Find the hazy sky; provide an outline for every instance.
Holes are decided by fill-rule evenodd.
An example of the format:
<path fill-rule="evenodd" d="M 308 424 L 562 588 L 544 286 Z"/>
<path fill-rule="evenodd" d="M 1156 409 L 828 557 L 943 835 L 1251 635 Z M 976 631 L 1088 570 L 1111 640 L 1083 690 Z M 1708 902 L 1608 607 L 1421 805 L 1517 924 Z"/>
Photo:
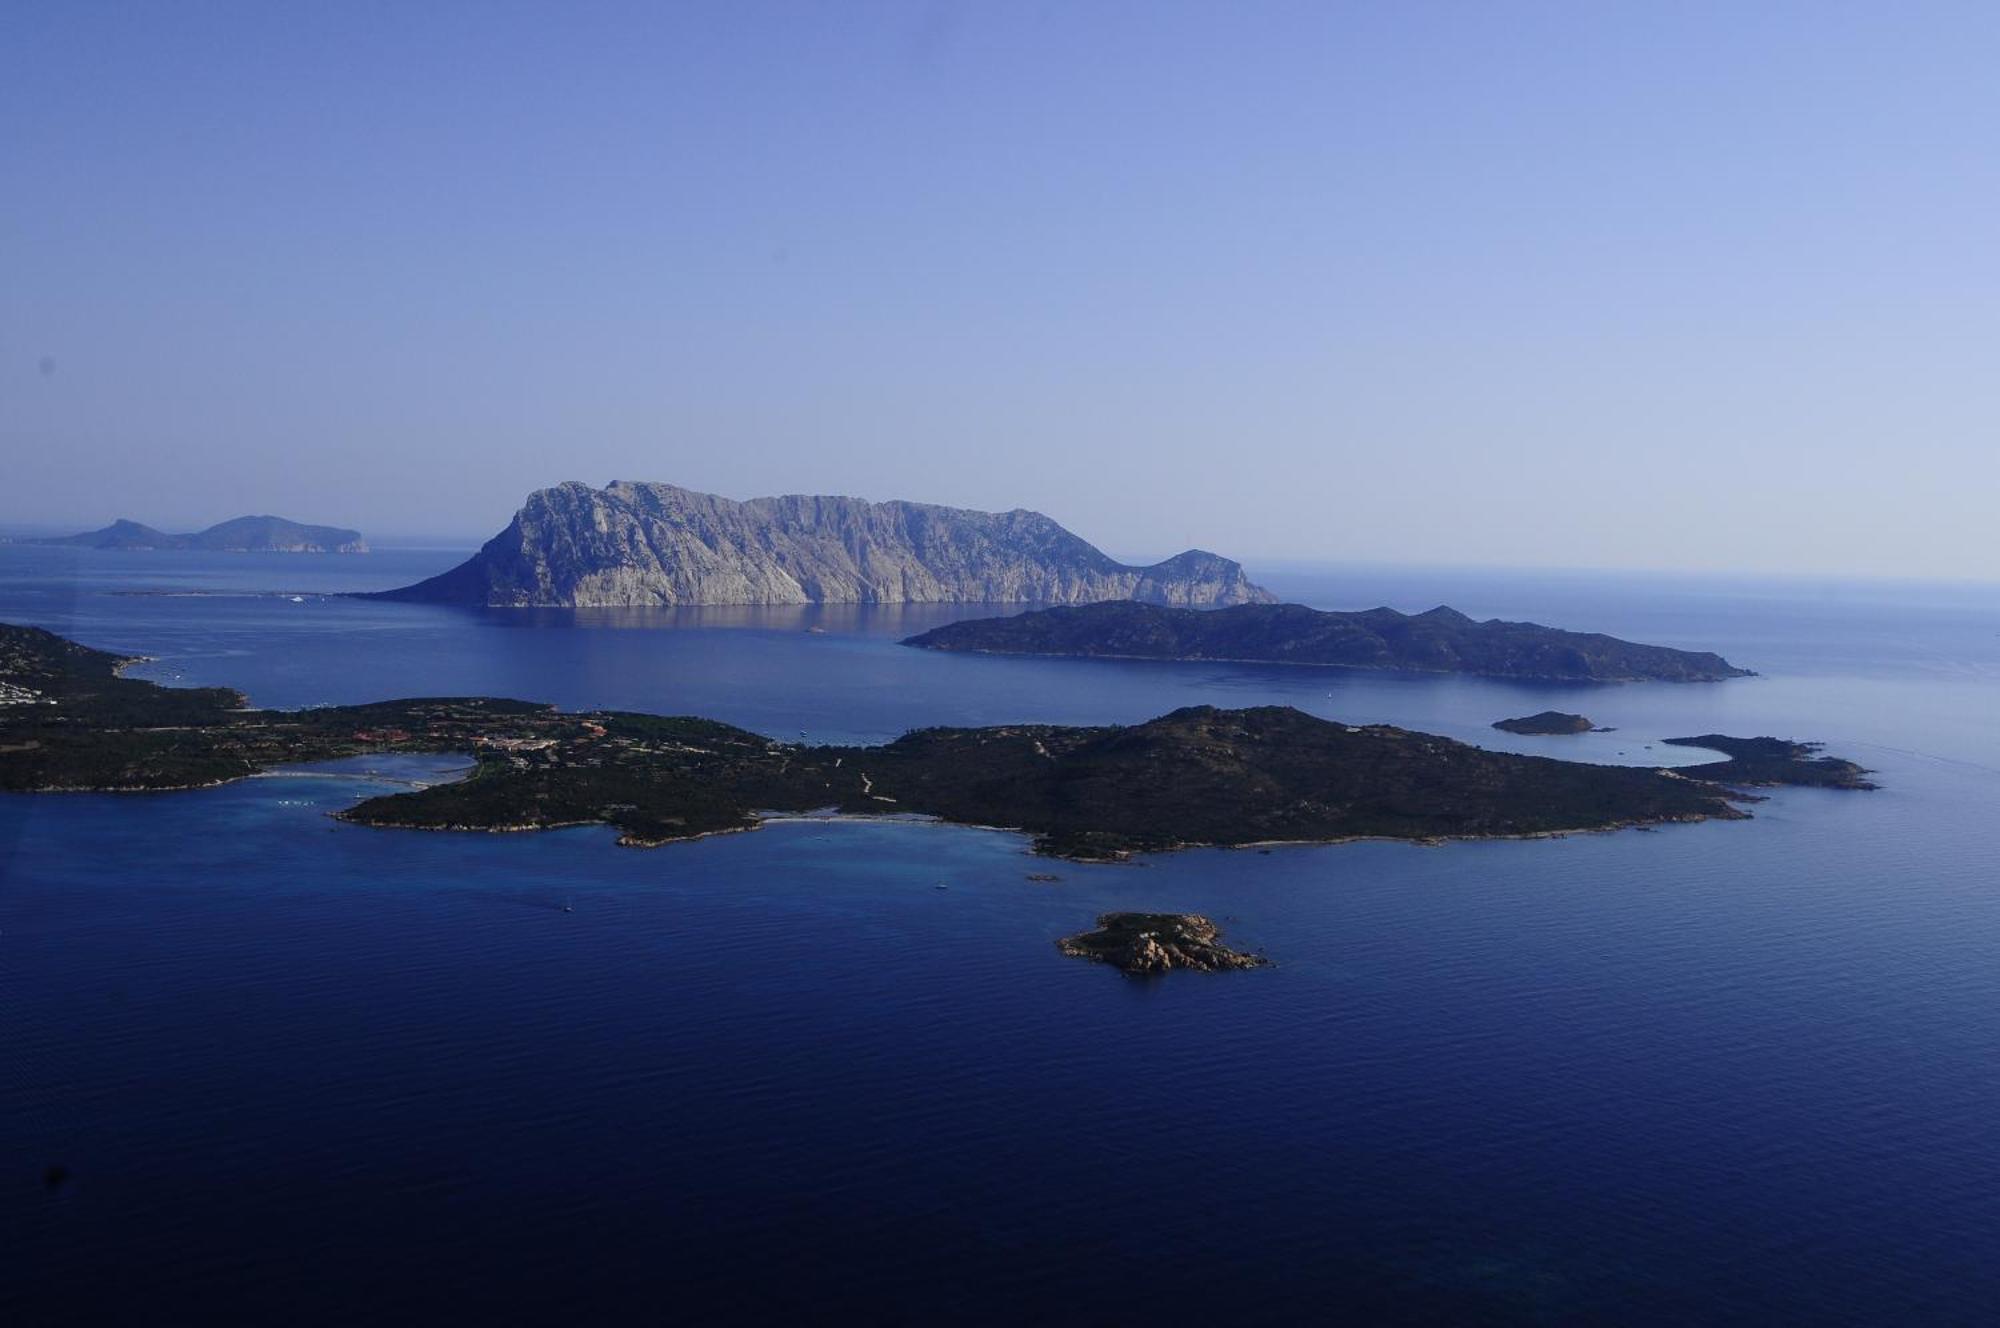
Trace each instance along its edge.
<path fill-rule="evenodd" d="M 661 479 L 736 496 L 807 491 L 1044 510 L 1113 551 L 1166 554 L 1191 542 L 1239 556 L 2000 575 L 2000 5 L 1985 3 L 1217 3 L 96 4 L 11 4 L 0 35 L 0 520 L 98 523 L 120 514 L 181 527 L 257 510 L 390 532 L 491 533 L 531 489 L 562 480 Z"/>

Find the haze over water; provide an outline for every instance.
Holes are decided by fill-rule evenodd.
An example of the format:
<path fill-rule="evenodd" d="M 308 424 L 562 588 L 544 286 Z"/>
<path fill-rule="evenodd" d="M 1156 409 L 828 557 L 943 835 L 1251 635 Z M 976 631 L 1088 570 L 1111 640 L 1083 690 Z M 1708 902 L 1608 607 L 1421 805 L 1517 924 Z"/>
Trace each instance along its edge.
<path fill-rule="evenodd" d="M 1569 1323 L 1979 1322 L 2000 1293 L 2000 909 L 1992 874 L 2000 855 L 2000 588 L 1253 566 L 1281 595 L 1326 607 L 1455 608 L 1720 652 L 1763 676 L 1718 685 L 1581 687 L 1252 667 L 950 657 L 898 647 L 898 637 L 965 609 L 523 615 L 319 598 L 320 592 L 400 583 L 454 562 L 453 550 L 338 559 L 117 555 L 0 547 L 0 621 L 40 623 L 96 646 L 157 656 L 142 677 L 238 686 L 272 707 L 465 691 L 713 716 L 783 737 L 879 741 L 923 723 L 1135 721 L 1184 704 L 1287 704 L 1350 721 L 1389 721 L 1503 748 L 1635 763 L 1699 757 L 1648 743 L 1701 731 L 1813 738 L 1878 770 L 1879 793 L 1779 790 L 1748 821 L 1546 841 L 1184 852 L 1125 867 L 1050 866 L 1009 834 L 890 823 L 799 823 L 647 852 L 615 848 L 609 830 L 492 836 L 382 832 L 328 822 L 326 811 L 451 762 L 374 760 L 181 795 L 0 798 L 0 1009 L 15 1071 L 0 1081 L 0 1130 L 14 1174 L 0 1190 L 0 1235 L 13 1266 L 0 1305 L 24 1321 L 353 1320 L 374 1313 L 570 1317 L 653 1304 L 662 1315 L 793 1313 L 898 1320 L 1120 1319 L 1145 1314 Z M 1122 907 L 1208 911 L 1275 968 L 1143 983 L 1057 955 L 1051 940 Z M 1507 737 L 1491 720 L 1553 706 L 1617 728 L 1571 740 Z"/>

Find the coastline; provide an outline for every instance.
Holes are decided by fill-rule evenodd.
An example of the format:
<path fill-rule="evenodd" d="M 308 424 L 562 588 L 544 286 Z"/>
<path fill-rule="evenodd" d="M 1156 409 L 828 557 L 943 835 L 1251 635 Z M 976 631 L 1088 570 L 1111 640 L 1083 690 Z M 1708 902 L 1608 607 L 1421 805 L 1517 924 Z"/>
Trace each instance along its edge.
<path fill-rule="evenodd" d="M 1004 835 L 1028 841 L 1023 851 L 1026 856 L 1089 865 L 1125 865 L 1147 857 L 1196 850 L 1240 852 L 1292 847 L 1332 847 L 1365 843 L 1402 844 L 1417 848 L 1438 848 L 1454 843 L 1556 840 L 1577 836 L 1656 830 L 1664 826 L 1755 820 L 1753 813 L 1690 815 L 1655 820 L 1633 819 L 1607 824 L 1522 832 L 1462 833 L 1420 836 L 1353 835 L 1228 842 L 1195 839 L 1135 849 L 1113 856 L 1096 856 L 1047 851 L 1035 846 L 1042 836 L 1031 828 L 955 820 L 933 814 L 829 811 L 824 813 L 758 812 L 750 824 L 658 838 L 642 837 L 619 831 L 616 846 L 649 849 L 719 837 L 753 833 L 777 825 L 905 825 Z M 596 826 L 616 831 L 616 825 L 595 818 L 533 824 L 409 824 L 371 821 L 348 816 L 352 808 L 325 812 L 328 818 L 372 829 L 451 833 L 517 834 Z"/>
<path fill-rule="evenodd" d="M 1655 767 L 1578 762 L 1504 751 L 1390 725 L 1349 725 L 1282 704 L 1233 709 L 1194 704 L 1137 724 L 941 726 L 913 729 L 889 743 L 861 746 L 791 744 L 712 719 L 615 711 L 565 713 L 547 704 L 492 697 L 423 697 L 286 711 L 252 710 L 241 692 L 222 687 L 179 689 L 115 676 L 139 658 L 89 650 L 38 629 L 0 627 L 12 678 L 47 689 L 59 706 L 0 718 L 12 742 L 0 779 L 16 790 L 107 793 L 192 791 L 258 776 L 369 777 L 366 765 L 422 755 L 432 763 L 330 815 L 377 828 L 518 833 L 605 823 L 631 848 L 751 831 L 778 819 L 922 820 L 1029 836 L 1032 855 L 1075 862 L 1118 861 L 1191 848 L 1547 837 L 1748 816 L 1740 784 L 1804 784 L 1867 788 L 1861 766 L 1821 756 L 1815 743 L 1709 734 L 1669 742 L 1726 756 L 1682 774 Z"/>
<path fill-rule="evenodd" d="M 1756 819 L 1751 812 L 1696 814 L 1659 819 L 1627 819 L 1614 823 L 1522 832 L 1458 833 L 1417 836 L 1353 835 L 1240 841 L 1188 840 L 1128 850 L 1112 855 L 1071 854 L 1036 847 L 1043 835 L 1024 826 L 953 820 L 944 816 L 917 812 L 757 811 L 751 823 L 664 837 L 638 837 L 596 817 L 538 823 L 473 824 L 469 823 L 416 824 L 375 821 L 350 815 L 368 800 L 363 798 L 351 807 L 323 812 L 325 818 L 372 830 L 505 835 L 595 827 L 617 832 L 616 847 L 650 849 L 726 836 L 753 833 L 770 826 L 792 824 L 925 826 L 1010 836 L 1026 841 L 1022 852 L 1029 857 L 1091 865 L 1125 865 L 1153 856 L 1203 849 L 1238 852 L 1297 847 L 1330 847 L 1366 843 L 1402 844 L 1417 848 L 1438 848 L 1454 843 L 1557 840 L 1579 835 L 1605 835 L 1670 826 Z M 362 773 L 272 769 L 202 783 L 173 786 L 58 787 L 12 790 L 18 796 L 49 794 L 102 794 L 112 796 L 198 792 L 256 779 L 311 778 L 402 784 L 413 790 L 448 786 L 459 779 L 421 783 Z M 406 750 L 381 755 L 444 754 Z"/>

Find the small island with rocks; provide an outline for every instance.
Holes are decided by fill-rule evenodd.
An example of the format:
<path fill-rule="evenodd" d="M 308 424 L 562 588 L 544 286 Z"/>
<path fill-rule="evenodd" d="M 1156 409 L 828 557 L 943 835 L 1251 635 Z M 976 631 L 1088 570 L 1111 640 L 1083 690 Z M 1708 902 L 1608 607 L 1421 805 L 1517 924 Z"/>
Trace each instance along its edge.
<path fill-rule="evenodd" d="M 1492 723 L 1493 728 L 1518 735 L 1543 736 L 1572 735 L 1592 731 L 1594 727 L 1593 722 L 1585 716 L 1552 710 L 1547 710 L 1530 716 L 1504 719 Z"/>
<path fill-rule="evenodd" d="M 1112 912 L 1098 916 L 1097 929 L 1057 940 L 1056 945 L 1063 954 L 1111 965 L 1132 976 L 1155 976 L 1177 969 L 1216 972 L 1265 966 L 1270 960 L 1259 954 L 1237 951 L 1222 943 L 1217 925 L 1204 915 L 1139 912 Z"/>

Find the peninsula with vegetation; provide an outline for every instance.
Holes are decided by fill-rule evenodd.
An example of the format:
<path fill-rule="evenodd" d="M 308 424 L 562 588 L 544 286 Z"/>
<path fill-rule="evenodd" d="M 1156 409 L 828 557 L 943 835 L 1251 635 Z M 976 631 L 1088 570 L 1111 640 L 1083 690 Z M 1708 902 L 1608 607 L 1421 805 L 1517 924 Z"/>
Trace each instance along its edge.
<path fill-rule="evenodd" d="M 1028 510 L 991 513 L 909 502 L 798 495 L 738 501 L 660 483 L 615 482 L 600 489 L 574 481 L 533 493 L 505 529 L 462 565 L 420 583 L 377 594 L 375 598 L 506 607 L 612 607 L 964 602 L 1073 604 L 1122 598 L 1190 607 L 1270 602 L 1274 597 L 1250 582 L 1239 563 L 1196 549 L 1145 567 L 1119 563 L 1048 517 Z"/>
<path fill-rule="evenodd" d="M 171 534 L 129 519 L 120 519 L 101 529 L 70 536 L 43 538 L 28 542 L 44 545 L 110 550 L 321 553 L 360 554 L 368 552 L 368 546 L 359 531 L 331 526 L 302 524 L 272 515 L 242 516 L 190 534 Z"/>
<path fill-rule="evenodd" d="M 1077 607 L 1058 607 L 949 624 L 907 639 L 903 644 L 931 650 L 1018 655 L 1257 663 L 1472 674 L 1504 678 L 1604 682 L 1647 681 L 1702 682 L 1752 675 L 1716 654 L 1633 643 L 1606 635 L 1567 631 L 1532 623 L 1474 619 L 1445 606 L 1412 615 L 1384 607 L 1355 612 L 1323 611 L 1296 604 L 1245 604 L 1206 612 L 1137 603 L 1103 603 Z"/>
<path fill-rule="evenodd" d="M 288 764 L 375 753 L 466 753 L 476 764 L 464 780 L 368 799 L 339 814 L 351 823 L 416 829 L 505 831 L 601 824 L 617 828 L 624 844 L 642 846 L 755 827 L 774 814 L 907 814 L 1023 832 L 1041 853 L 1096 861 L 1199 845 L 1229 846 L 1374 837 L 1409 840 L 1519 836 L 1746 817 L 1747 786 L 1792 783 L 1866 789 L 1865 770 L 1798 742 L 1709 736 L 1675 740 L 1724 752 L 1726 760 L 1672 771 L 1586 764 L 1493 751 L 1387 725 L 1350 726 L 1277 705 L 1231 710 L 1199 705 L 1130 726 L 1013 725 L 919 729 L 879 747 L 785 743 L 713 720 L 607 711 L 566 713 L 546 704 L 491 698 L 419 698 L 291 711 L 255 709 L 229 688 L 169 688 L 122 675 L 128 658 L 88 648 L 39 629 L 0 625 L 0 791 L 156 791 L 217 784 Z"/>

